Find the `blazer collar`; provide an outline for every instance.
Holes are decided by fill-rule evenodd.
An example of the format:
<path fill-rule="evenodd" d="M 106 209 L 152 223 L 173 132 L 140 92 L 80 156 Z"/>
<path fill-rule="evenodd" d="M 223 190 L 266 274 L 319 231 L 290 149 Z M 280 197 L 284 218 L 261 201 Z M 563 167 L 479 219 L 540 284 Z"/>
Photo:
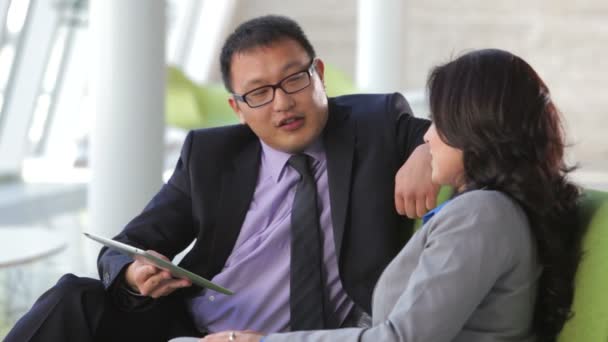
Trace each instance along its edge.
<path fill-rule="evenodd" d="M 258 139 L 253 139 L 236 157 L 233 162 L 222 175 L 221 180 L 221 188 L 220 192 L 218 217 L 214 233 L 212 248 L 217 253 L 216 257 L 211 259 L 215 262 L 211 267 L 212 274 L 216 274 L 220 272 L 233 249 L 253 197 L 258 176 L 259 168 L 261 147 Z"/>
<path fill-rule="evenodd" d="M 341 249 L 344 233 L 349 201 L 355 144 L 355 130 L 353 121 L 349 120 L 350 114 L 350 110 L 346 107 L 339 106 L 329 98 L 329 108 L 328 121 L 323 136 L 327 159 L 327 167 L 330 197 L 331 211 L 336 249 L 336 253 L 339 261 L 341 253 Z"/>

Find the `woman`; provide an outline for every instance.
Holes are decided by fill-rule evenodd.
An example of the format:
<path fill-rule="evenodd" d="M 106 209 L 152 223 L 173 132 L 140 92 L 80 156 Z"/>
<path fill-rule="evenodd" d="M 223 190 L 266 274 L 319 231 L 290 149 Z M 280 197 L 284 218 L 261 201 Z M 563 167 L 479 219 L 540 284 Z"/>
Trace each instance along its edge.
<path fill-rule="evenodd" d="M 428 83 L 433 124 L 424 137 L 432 153 L 433 182 L 457 188 L 458 196 L 424 216 L 425 223 L 383 273 L 377 284 L 373 299 L 373 327 L 261 335 L 253 332 L 225 332 L 207 336 L 203 341 L 258 341 L 263 337 L 263 342 L 290 341 L 553 341 L 569 316 L 573 292 L 573 280 L 579 257 L 575 205 L 580 191 L 566 180 L 568 170 L 563 160 L 564 142 L 558 112 L 544 83 L 530 66 L 520 58 L 502 50 L 478 50 L 432 70 Z"/>

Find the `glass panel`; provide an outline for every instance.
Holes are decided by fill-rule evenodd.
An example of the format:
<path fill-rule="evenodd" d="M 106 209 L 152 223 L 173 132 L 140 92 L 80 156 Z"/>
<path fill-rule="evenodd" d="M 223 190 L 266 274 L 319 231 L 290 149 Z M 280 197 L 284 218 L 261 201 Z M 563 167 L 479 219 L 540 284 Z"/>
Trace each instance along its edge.
<path fill-rule="evenodd" d="M 61 94 L 66 82 L 70 82 L 69 70 L 68 59 L 73 52 L 74 38 L 77 32 L 87 26 L 86 15 L 87 7 L 85 2 L 78 0 L 57 2 L 52 10 L 57 12 L 58 20 L 56 29 L 52 37 L 52 43 L 44 71 L 44 76 L 40 85 L 40 92 L 37 102 L 32 123 L 29 133 L 29 150 L 32 155 L 28 157 L 42 157 L 48 143 L 51 126 L 55 118 L 57 107 Z M 71 101 L 79 102 L 78 94 L 69 94 Z M 72 61 L 77 64 L 81 61 Z M 68 134 L 71 132 L 62 132 Z"/>
<path fill-rule="evenodd" d="M 0 91 L 4 92 L 11 72 L 11 68 L 14 60 L 15 50 L 14 46 L 10 45 L 6 45 L 0 49 Z"/>
<path fill-rule="evenodd" d="M 0 34 L 0 95 L 3 100 L 0 104 L 0 128 L 3 126 L 4 113 L 4 98 L 8 96 L 5 93 L 10 86 L 12 74 L 15 62 L 15 57 L 22 35 L 23 28 L 30 8 L 30 0 L 13 0 L 2 5 L 7 5 L 6 17 L 5 25 L 1 25 Z"/>
<path fill-rule="evenodd" d="M 38 97 L 36 102 L 36 106 L 34 112 L 33 120 L 29 130 L 28 136 L 31 143 L 35 145 L 39 143 L 41 139 L 48 116 L 51 103 L 51 96 L 48 94 L 43 94 Z"/>
<path fill-rule="evenodd" d="M 6 27 L 9 34 L 16 35 L 20 33 L 24 25 L 28 10 L 30 2 L 30 0 L 16 0 L 11 2 L 7 17 Z"/>
<path fill-rule="evenodd" d="M 60 27 L 57 34 L 48 63 L 43 82 L 42 88 L 43 92 L 50 93 L 55 89 L 56 84 L 58 76 L 60 69 L 62 58 L 63 58 L 67 35 L 67 27 Z"/>

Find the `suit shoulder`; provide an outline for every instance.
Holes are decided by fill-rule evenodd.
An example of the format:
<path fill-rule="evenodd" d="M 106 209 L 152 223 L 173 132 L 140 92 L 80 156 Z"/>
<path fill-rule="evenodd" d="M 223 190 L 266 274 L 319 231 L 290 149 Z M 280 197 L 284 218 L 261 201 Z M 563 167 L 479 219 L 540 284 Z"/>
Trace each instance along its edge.
<path fill-rule="evenodd" d="M 330 107 L 334 106 L 346 109 L 351 113 L 357 115 L 390 111 L 394 110 L 406 112 L 412 114 L 409 104 L 403 95 L 399 93 L 388 93 L 386 94 L 353 94 L 330 98 Z"/>
<path fill-rule="evenodd" d="M 218 127 L 204 128 L 192 130 L 191 132 L 193 139 L 216 139 L 239 138 L 239 137 L 244 138 L 254 133 L 245 125 L 238 124 L 234 125 L 220 126 Z"/>
<path fill-rule="evenodd" d="M 359 94 L 342 96 L 330 99 L 329 104 L 330 117 L 332 115 L 337 122 L 341 120 L 336 118 L 347 118 L 353 122 L 357 128 L 359 138 L 367 137 L 384 139 L 389 144 L 394 143 L 400 118 L 411 116 L 411 110 L 405 98 L 399 93 L 391 94 Z"/>
<path fill-rule="evenodd" d="M 193 150 L 201 150 L 208 151 L 229 149 L 238 147 L 256 140 L 257 138 L 248 126 L 244 125 L 231 125 L 226 126 L 198 129 L 190 132 L 190 137 Z"/>
<path fill-rule="evenodd" d="M 453 202 L 463 205 L 467 205 L 470 207 L 479 207 L 490 210 L 518 210 L 519 206 L 513 199 L 501 191 L 489 190 L 471 190 L 473 191 L 468 191 L 454 198 Z"/>
<path fill-rule="evenodd" d="M 485 230 L 493 234 L 499 233 L 501 235 L 510 232 L 507 234 L 515 234 L 515 227 L 521 227 L 522 232 L 528 231 L 529 223 L 526 215 L 522 207 L 510 197 L 500 191 L 484 190 L 473 190 L 460 195 L 455 198 L 446 206 L 445 210 L 441 210 L 438 216 L 443 216 L 443 219 L 461 221 L 477 228 L 484 227 Z"/>

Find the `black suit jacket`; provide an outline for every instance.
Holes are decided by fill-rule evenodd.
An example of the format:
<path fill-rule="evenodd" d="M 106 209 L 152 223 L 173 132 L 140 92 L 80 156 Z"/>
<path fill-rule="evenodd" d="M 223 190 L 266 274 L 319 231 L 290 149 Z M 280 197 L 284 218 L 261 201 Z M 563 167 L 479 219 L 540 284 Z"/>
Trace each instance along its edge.
<path fill-rule="evenodd" d="M 329 99 L 329 118 L 323 134 L 327 163 L 332 220 L 340 275 L 345 291 L 362 308 L 370 313 L 372 291 L 382 271 L 402 247 L 411 230 L 411 222 L 397 215 L 394 204 L 394 180 L 396 172 L 416 146 L 420 144 L 429 122 L 412 116 L 408 102 L 399 94 L 377 95 L 351 95 Z M 256 135 L 245 124 L 192 131 L 187 137 L 173 175 L 146 207 L 141 214 L 131 221 L 116 239 L 143 249 L 151 249 L 172 258 L 196 239 L 195 245 L 179 265 L 209 279 L 221 271 L 234 246 L 255 190 L 260 160 L 261 145 Z M 112 286 L 124 267 L 132 261 L 129 257 L 103 248 L 99 260 L 99 273 L 106 287 Z M 177 291 L 175 296 L 188 296 L 197 288 Z"/>

